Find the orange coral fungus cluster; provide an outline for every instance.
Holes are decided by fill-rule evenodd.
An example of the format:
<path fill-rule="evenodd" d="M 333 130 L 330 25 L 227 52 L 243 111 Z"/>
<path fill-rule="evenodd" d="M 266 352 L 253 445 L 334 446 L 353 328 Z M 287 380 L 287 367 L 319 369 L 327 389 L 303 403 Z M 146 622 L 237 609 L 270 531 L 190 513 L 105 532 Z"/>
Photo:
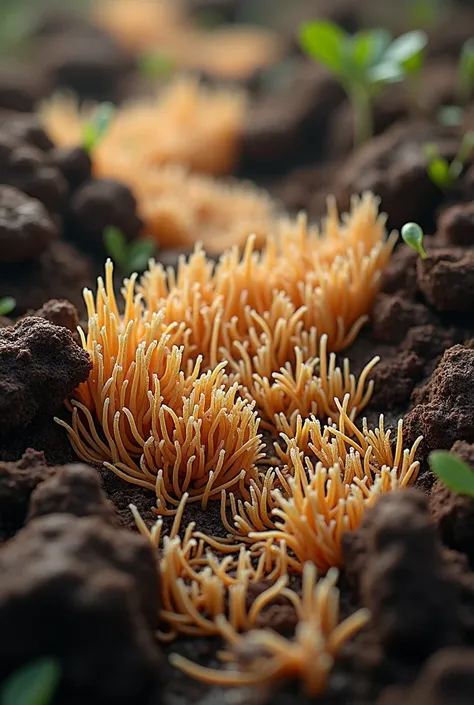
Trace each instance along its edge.
<path fill-rule="evenodd" d="M 114 293 L 112 263 L 106 263 L 106 281 L 99 280 L 96 298 L 88 290 L 85 295 L 89 318 L 87 335 L 81 331 L 82 345 L 90 352 L 93 368 L 89 379 L 75 390 L 71 400 L 72 422 L 62 422 L 78 455 L 86 461 L 103 464 L 124 480 L 155 491 L 157 521 L 151 529 L 133 506 L 137 528 L 161 551 L 163 640 L 179 634 L 223 635 L 235 649 L 226 658 L 239 666 L 237 673 L 214 673 L 175 658 L 175 663 L 194 676 L 216 683 L 264 683 L 277 677 L 300 676 L 310 694 L 321 693 L 339 646 L 366 622 L 366 613 L 358 613 L 338 626 L 334 567 L 341 566 L 341 535 L 358 527 L 366 510 L 381 494 L 409 484 L 417 477 L 416 444 L 404 450 L 402 423 L 398 427 L 394 444 L 381 416 L 378 429 L 356 426 L 356 417 L 370 399 L 373 383 L 367 378 L 377 359 L 371 361 L 356 380 L 346 359 L 339 368 L 334 353 L 351 343 L 366 320 L 395 239 L 386 237 L 383 218 L 378 215 L 376 198 L 369 194 L 353 202 L 351 213 L 340 220 L 332 204 L 321 232 L 308 226 L 304 218 L 284 224 L 258 253 L 252 237 L 241 256 L 237 248 L 223 254 L 215 265 L 199 246 L 187 262 L 183 257 L 176 273 L 153 262 L 138 284 L 135 275 L 123 283 L 124 311 L 119 310 Z M 192 522 L 180 531 L 185 506 L 199 501 L 202 508 L 219 499 L 223 536 L 209 536 Z M 276 600 L 284 602 L 297 621 L 294 640 L 288 641 L 262 628 L 266 613 Z M 273 432 L 274 450 L 271 459 L 265 450 L 260 427 Z M 303 581 L 302 597 L 288 586 L 290 574 Z M 247 666 L 237 658 L 249 649 L 259 655 Z M 170 514 L 175 519 L 167 536 L 165 522 Z M 316 584 L 316 569 L 329 576 Z"/>
<path fill-rule="evenodd" d="M 272 64 L 282 56 L 281 40 L 272 32 L 266 28 L 239 25 L 234 27 L 216 27 L 211 33 L 194 26 L 188 21 L 181 0 L 161 0 L 155 3 L 148 0 L 98 0 L 94 5 L 94 19 L 124 45 L 134 51 L 145 50 L 156 51 L 172 59 L 177 67 L 196 69 L 218 78 L 236 80 L 244 80 L 251 77 L 256 71 Z"/>
<path fill-rule="evenodd" d="M 292 641 L 269 629 L 253 629 L 241 637 L 223 615 L 216 618 L 216 624 L 231 650 L 221 655 L 223 660 L 237 667 L 232 671 L 220 671 L 199 666 L 176 654 L 171 657 L 172 663 L 189 675 L 209 684 L 239 686 L 274 683 L 284 679 L 301 679 L 306 695 L 319 696 L 324 690 L 336 656 L 342 646 L 366 624 L 370 616 L 367 610 L 361 609 L 343 621 L 339 623 L 339 593 L 335 585 L 339 575 L 335 568 L 316 584 L 316 570 L 310 562 L 304 567 L 301 597 L 285 586 L 280 593 L 291 601 L 298 615 L 298 623 Z"/>
<path fill-rule="evenodd" d="M 240 93 L 203 87 L 195 79 L 178 77 L 154 99 L 141 99 L 124 106 L 118 110 L 107 132 L 94 151 L 94 168 L 97 176 L 131 178 L 138 169 L 146 170 L 150 179 L 155 168 L 171 164 L 181 164 L 194 171 L 209 174 L 227 174 L 232 172 L 237 158 L 245 111 L 245 98 Z M 79 110 L 76 102 L 69 97 L 58 96 L 43 106 L 42 113 L 45 124 L 54 141 L 61 146 L 73 146 L 81 141 L 82 125 L 92 118 L 93 108 Z"/>
<path fill-rule="evenodd" d="M 191 248 L 199 240 L 209 253 L 218 253 L 234 245 L 243 247 L 248 236 L 254 234 L 260 247 L 274 227 L 277 208 L 268 195 L 252 185 L 236 181 L 227 183 L 215 180 L 209 175 L 226 175 L 234 171 L 238 153 L 244 117 L 245 101 L 240 94 L 201 88 L 195 80 L 180 78 L 171 84 L 156 101 L 141 100 L 119 109 L 107 132 L 94 150 L 93 165 L 95 176 L 123 180 L 133 189 L 147 236 L 156 238 L 162 248 Z M 77 105 L 70 98 L 58 97 L 42 107 L 42 119 L 55 142 L 62 146 L 76 145 L 81 142 L 82 125 L 90 118 L 90 110 L 79 111 Z"/>

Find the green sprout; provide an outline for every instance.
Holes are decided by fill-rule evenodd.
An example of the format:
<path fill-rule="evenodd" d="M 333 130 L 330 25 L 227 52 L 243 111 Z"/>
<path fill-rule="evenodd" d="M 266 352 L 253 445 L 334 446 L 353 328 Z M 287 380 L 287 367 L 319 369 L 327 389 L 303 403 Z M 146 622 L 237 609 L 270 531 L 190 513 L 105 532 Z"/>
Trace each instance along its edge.
<path fill-rule="evenodd" d="M 90 120 L 83 125 L 82 136 L 83 147 L 88 154 L 92 152 L 108 130 L 116 111 L 115 107 L 112 103 L 104 102 L 97 106 Z"/>
<path fill-rule="evenodd" d="M 0 705 L 50 705 L 58 687 L 60 676 L 60 669 L 58 661 L 52 658 L 43 658 L 30 663 L 13 673 L 2 686 L 0 693 Z"/>
<path fill-rule="evenodd" d="M 155 80 L 161 78 L 166 78 L 172 74 L 175 68 L 175 63 L 171 57 L 167 55 L 154 52 L 143 52 L 138 58 L 138 67 L 141 75 L 150 80 Z"/>
<path fill-rule="evenodd" d="M 0 299 L 0 317 L 7 316 L 15 309 L 16 305 L 16 300 L 12 297 L 5 297 Z"/>
<path fill-rule="evenodd" d="M 431 469 L 438 479 L 449 489 L 458 494 L 474 497 L 474 473 L 470 466 L 454 454 L 447 451 L 433 451 L 429 457 L 429 462 Z"/>
<path fill-rule="evenodd" d="M 401 230 L 401 236 L 405 243 L 419 254 L 422 259 L 427 259 L 427 254 L 423 247 L 423 240 L 424 236 L 422 228 L 417 223 L 409 222 L 404 225 Z"/>
<path fill-rule="evenodd" d="M 442 19 L 446 9 L 446 0 L 408 0 L 406 12 L 409 26 L 420 28 L 431 29 L 439 24 Z"/>
<path fill-rule="evenodd" d="M 128 275 L 136 271 L 141 272 L 147 267 L 149 259 L 152 257 L 156 249 L 156 244 L 153 240 L 145 238 L 141 238 L 129 244 L 124 234 L 118 227 L 110 226 L 104 230 L 104 244 L 107 252 L 111 258 L 116 264 L 124 275 Z"/>
<path fill-rule="evenodd" d="M 439 154 L 438 148 L 435 144 L 429 143 L 424 145 L 424 152 L 429 161 L 427 169 L 429 177 L 434 184 L 443 190 L 451 188 L 460 176 L 464 168 L 465 163 L 471 154 L 474 148 L 474 131 L 468 131 L 463 137 L 459 150 L 451 163 Z"/>
<path fill-rule="evenodd" d="M 300 30 L 300 44 L 304 51 L 336 76 L 352 103 L 355 119 L 355 144 L 359 145 L 371 137 L 373 133 L 372 103 L 377 95 L 390 84 L 418 75 L 422 66 L 423 54 L 427 41 L 427 35 L 421 31 L 409 32 L 393 40 L 389 32 L 383 29 L 376 29 L 359 32 L 352 36 L 330 21 L 323 20 L 304 23 Z"/>

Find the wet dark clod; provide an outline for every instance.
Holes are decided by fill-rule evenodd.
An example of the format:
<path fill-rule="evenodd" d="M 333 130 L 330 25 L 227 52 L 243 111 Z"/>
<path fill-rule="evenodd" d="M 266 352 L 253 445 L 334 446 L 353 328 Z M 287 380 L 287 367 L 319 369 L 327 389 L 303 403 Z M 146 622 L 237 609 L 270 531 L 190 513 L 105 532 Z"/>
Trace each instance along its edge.
<path fill-rule="evenodd" d="M 335 108 L 343 99 L 343 93 L 334 79 L 324 70 L 314 64 L 302 63 L 290 88 L 286 93 L 265 94 L 258 98 L 248 111 L 242 137 L 242 160 L 245 168 L 258 169 L 286 165 L 294 163 L 296 155 L 308 149 L 314 149 L 314 136 L 320 132 Z"/>
<path fill-rule="evenodd" d="M 67 183 L 58 169 L 49 165 L 45 153 L 7 134 L 0 134 L 0 172 L 3 183 L 13 186 L 42 202 L 50 212 L 56 213 L 61 210 L 67 191 Z"/>
<path fill-rule="evenodd" d="M 66 300 L 59 300 L 53 299 L 48 301 L 34 314 L 35 316 L 49 321 L 55 325 L 66 328 L 73 333 L 75 334 L 79 323 L 77 310 L 73 304 Z"/>
<path fill-rule="evenodd" d="M 467 251 L 452 249 L 443 249 L 431 254 L 425 259 L 419 259 L 417 266 L 418 285 L 429 304 L 439 311 L 471 312 L 474 307 L 474 251 Z"/>
<path fill-rule="evenodd" d="M 454 157 L 459 146 L 459 140 L 451 130 L 423 123 L 410 123 L 401 125 L 395 125 L 386 132 L 368 142 L 352 154 L 341 168 L 335 183 L 335 190 L 341 210 L 348 209 L 352 195 L 369 190 L 381 196 L 381 209 L 388 214 L 389 227 L 400 228 L 404 223 L 413 221 L 422 223 L 432 212 L 433 208 L 441 198 L 441 193 L 432 182 L 427 171 L 427 158 L 423 148 L 426 143 L 436 143 L 440 155 L 451 161 Z"/>
<path fill-rule="evenodd" d="M 0 186 L 0 261 L 7 262 L 19 261 L 38 257 L 58 235 L 58 229 L 50 217 L 44 205 L 36 199 L 29 197 L 14 187 L 6 186 Z"/>
<path fill-rule="evenodd" d="M 44 88 L 40 77 L 36 76 L 32 70 L 18 65 L 6 64 L 3 59 L 0 69 L 0 109 L 3 109 L 27 113 L 34 111 L 36 104 L 43 96 Z"/>
<path fill-rule="evenodd" d="M 111 527 L 98 518 L 81 518 L 57 514 L 35 519 L 5 545 L 0 553 L 0 632 L 9 637 L 0 644 L 0 681 L 21 665 L 47 653 L 59 658 L 61 665 L 61 683 L 58 701 L 74 705 L 127 705 L 133 702 L 152 702 L 158 694 L 161 660 L 154 633 L 157 624 L 159 585 L 157 557 L 151 545 L 142 537 Z"/>
<path fill-rule="evenodd" d="M 456 612 L 456 593 L 445 567 L 435 528 L 432 524 L 425 496 L 417 490 L 409 489 L 383 495 L 369 511 L 360 532 L 365 535 L 366 561 L 361 577 L 361 591 L 364 602 L 370 610 L 377 639 L 386 652 L 410 663 L 424 658 L 437 649 L 458 642 L 460 629 Z"/>
<path fill-rule="evenodd" d="M 392 294 L 399 293 L 407 297 L 414 295 L 417 289 L 416 262 L 419 257 L 418 253 L 408 247 L 400 247 L 396 248 L 382 276 L 382 283 L 381 287 L 382 291 L 388 294 Z"/>
<path fill-rule="evenodd" d="M 78 189 L 72 197 L 70 203 L 70 213 L 68 233 L 79 243 L 82 248 L 97 251 L 103 251 L 103 234 L 106 227 L 114 226 L 121 230 L 128 240 L 133 240 L 139 236 L 143 223 L 137 214 L 137 202 L 132 192 L 128 186 L 115 180 L 98 179 L 88 181 Z"/>
<path fill-rule="evenodd" d="M 15 113 L 0 114 L 0 132 L 17 140 L 23 142 L 44 152 L 49 152 L 54 146 L 53 142 L 45 130 L 39 118 L 36 114 L 29 114 L 19 115 Z"/>
<path fill-rule="evenodd" d="M 88 353 L 78 346 L 68 330 L 54 325 L 43 319 L 31 317 L 22 320 L 13 327 L 0 329 L 0 434 L 7 434 L 16 428 L 25 426 L 31 422 L 38 413 L 52 414 L 59 408 L 77 385 L 87 379 L 91 366 Z"/>
<path fill-rule="evenodd" d="M 0 542 L 12 537 L 25 523 L 31 494 L 38 484 L 48 476 L 51 471 L 47 467 L 45 458 L 43 453 L 28 449 L 18 462 L 0 462 Z"/>
<path fill-rule="evenodd" d="M 92 162 L 90 157 L 86 150 L 79 146 L 53 150 L 50 155 L 50 163 L 59 169 L 68 183 L 71 192 L 90 179 L 92 171 Z"/>
<path fill-rule="evenodd" d="M 101 101 L 109 100 L 114 101 L 121 99 L 122 85 L 133 67 L 133 62 L 121 46 L 111 37 L 97 28 L 84 27 L 72 30 L 65 34 L 59 33 L 48 37 L 44 47 L 43 56 L 45 71 L 53 86 L 58 89 L 68 89 L 77 93 L 80 98 Z"/>
<path fill-rule="evenodd" d="M 370 403 L 372 408 L 388 411 L 396 409 L 408 401 L 416 383 L 420 380 L 425 362 L 414 353 L 408 350 L 402 352 L 393 359 L 383 360 L 376 365 L 371 374 L 371 378 L 375 383 L 374 391 Z"/>
<path fill-rule="evenodd" d="M 373 307 L 372 316 L 373 334 L 376 341 L 388 343 L 398 343 L 402 341 L 411 327 L 418 326 L 436 323 L 436 317 L 425 305 L 413 301 L 397 294 L 392 295 L 381 293 L 377 298 Z"/>
<path fill-rule="evenodd" d="M 438 221 L 438 232 L 441 238 L 448 244 L 462 246 L 474 246 L 474 202 L 452 206 L 444 211 Z"/>
<path fill-rule="evenodd" d="M 407 444 L 411 444 L 419 435 L 424 435 L 420 450 L 424 456 L 435 449 L 450 449 L 456 440 L 463 439 L 470 443 L 474 442 L 474 350 L 461 345 L 456 345 L 446 351 L 425 388 L 422 403 L 417 404 L 404 418 L 404 430 Z"/>
<path fill-rule="evenodd" d="M 99 474 L 92 468 L 83 464 L 72 464 L 55 469 L 54 475 L 36 487 L 31 497 L 28 515 L 28 521 L 41 516 L 58 513 L 66 513 L 79 517 L 98 516 L 108 523 L 114 523 L 115 512 L 112 506 L 106 499 L 101 487 Z"/>
<path fill-rule="evenodd" d="M 466 648 L 450 648 L 441 650 L 429 659 L 412 687 L 406 691 L 385 697 L 381 700 L 380 705 L 399 705 L 401 701 L 409 705 L 471 705 L 474 688 L 474 650 Z"/>
<path fill-rule="evenodd" d="M 29 260 L 19 263 L 0 263 L 0 298 L 4 296 L 13 296 L 17 302 L 16 311 L 19 315 L 38 309 L 46 302 L 51 299 L 57 298 L 67 299 L 81 311 L 84 309 L 82 291 L 84 287 L 92 287 L 94 280 L 91 264 L 75 247 L 68 243 L 59 240 L 54 242 L 36 260 Z"/>
<path fill-rule="evenodd" d="M 451 548 L 467 554 L 472 562 L 474 558 L 474 498 L 460 495 L 451 491 L 440 482 L 436 481 L 431 492 L 430 503 L 431 512 L 440 532 L 443 542 Z M 474 473 L 474 444 L 470 444 L 463 441 L 457 441 L 453 446 L 451 451 L 471 466 Z"/>

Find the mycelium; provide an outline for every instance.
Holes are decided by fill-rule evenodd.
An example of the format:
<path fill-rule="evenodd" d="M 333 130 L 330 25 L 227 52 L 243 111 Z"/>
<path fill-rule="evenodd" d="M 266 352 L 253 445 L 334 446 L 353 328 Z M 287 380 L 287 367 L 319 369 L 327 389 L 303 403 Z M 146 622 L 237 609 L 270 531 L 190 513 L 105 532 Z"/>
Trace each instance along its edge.
<path fill-rule="evenodd" d="M 384 219 L 378 216 L 376 199 L 369 194 L 353 202 L 351 213 L 340 220 L 332 204 L 322 232 L 308 226 L 304 218 L 285 223 L 258 253 L 252 236 L 241 255 L 237 247 L 223 255 L 215 266 L 200 248 L 173 273 L 152 262 L 137 287 L 135 275 L 124 283 L 124 311 L 120 313 L 113 288 L 112 263 L 106 264 L 106 281 L 99 280 L 97 295 L 84 293 L 90 319 L 87 334 L 81 332 L 82 346 L 90 352 L 93 369 L 88 381 L 77 388 L 71 398 L 72 424 L 63 422 L 77 454 L 89 462 L 102 463 L 124 480 L 156 491 L 158 521 L 151 529 L 133 507 L 138 528 L 161 551 L 163 639 L 180 633 L 205 635 L 220 634 L 241 653 L 256 648 L 259 655 L 236 673 L 213 673 L 175 658 L 175 663 L 191 674 L 214 683 L 265 683 L 274 677 L 300 676 L 310 694 L 322 691 L 338 647 L 367 620 L 362 612 L 338 626 L 333 574 L 315 586 L 315 568 L 324 573 L 341 564 L 341 534 L 359 526 L 365 511 L 381 494 L 411 483 L 417 475 L 416 447 L 404 449 L 401 421 L 393 445 L 382 416 L 377 429 L 357 428 L 356 417 L 368 401 L 373 387 L 368 375 L 376 360 L 369 362 L 357 381 L 346 360 L 340 369 L 333 354 L 351 343 L 366 320 L 395 240 L 385 236 Z M 277 597 L 294 606 L 299 622 L 291 642 L 258 627 L 264 611 Z M 197 502 L 204 508 L 219 500 L 225 539 L 199 531 L 193 522 L 179 531 L 185 506 Z M 275 444 L 273 458 L 266 457 L 260 426 L 272 431 Z M 290 574 L 303 576 L 302 598 L 286 584 Z M 163 516 L 176 516 L 170 534 L 164 537 Z M 265 587 L 251 608 L 250 592 L 263 581 Z"/>

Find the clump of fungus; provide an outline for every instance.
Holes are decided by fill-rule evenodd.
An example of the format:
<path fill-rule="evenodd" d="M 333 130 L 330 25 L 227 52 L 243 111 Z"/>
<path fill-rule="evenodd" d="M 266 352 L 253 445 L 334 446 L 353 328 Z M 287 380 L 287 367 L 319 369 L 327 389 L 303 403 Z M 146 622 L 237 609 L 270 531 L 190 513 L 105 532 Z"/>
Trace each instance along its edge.
<path fill-rule="evenodd" d="M 207 683 L 228 686 L 263 685 L 296 678 L 301 679 L 306 695 L 317 696 L 324 691 L 335 659 L 341 647 L 367 623 L 370 616 L 367 610 L 361 609 L 339 623 L 339 591 L 335 587 L 339 572 L 334 568 L 318 583 L 315 566 L 309 563 L 304 566 L 301 598 L 295 592 L 287 588 L 282 589 L 282 593 L 294 604 L 299 619 L 293 639 L 288 639 L 269 629 L 254 629 L 241 637 L 223 615 L 217 616 L 215 621 L 230 650 L 221 655 L 224 661 L 234 665 L 235 671 L 221 671 L 200 666 L 177 654 L 171 656 L 172 664 L 191 676 Z"/>
<path fill-rule="evenodd" d="M 196 172 L 218 175 L 232 173 L 237 159 L 245 112 L 245 100 L 243 94 L 222 89 L 213 89 L 201 86 L 196 79 L 178 77 L 155 98 L 135 100 L 121 107 L 116 113 L 107 132 L 94 151 L 94 171 L 97 176 L 128 179 L 133 177 L 137 171 L 144 170 L 150 178 L 156 168 L 171 164 L 183 165 Z M 68 97 L 58 96 L 42 107 L 43 120 L 52 139 L 60 146 L 74 146 L 80 143 L 84 125 L 91 119 L 90 109 L 79 110 L 76 102 Z"/>
<path fill-rule="evenodd" d="M 271 468 L 250 478 L 247 494 L 238 499 L 231 493 L 221 492 L 221 518 L 230 535 L 237 540 L 253 544 L 252 550 L 258 554 L 261 547 L 268 551 L 268 540 L 275 544 L 275 551 L 280 552 L 282 542 L 290 551 L 286 563 L 289 570 L 300 572 L 307 561 L 312 561 L 322 571 L 341 564 L 340 538 L 344 532 L 357 529 L 368 506 L 372 505 L 379 494 L 410 485 L 416 478 L 420 464 L 414 458 L 421 438 L 416 441 L 411 449 L 403 449 L 402 421 L 399 421 L 395 449 L 390 442 L 390 431 L 385 431 L 383 415 L 376 430 L 368 430 L 365 419 L 361 432 L 350 419 L 348 413 L 349 394 L 342 405 L 335 399 L 340 415 L 338 425 L 321 427 L 320 422 L 314 418 L 299 421 L 295 439 L 281 433 L 286 443 L 286 451 L 275 443 L 276 452 L 285 463 L 282 468 Z M 228 498 L 230 503 L 232 523 L 225 517 Z"/>
<path fill-rule="evenodd" d="M 133 50 L 154 50 L 158 47 L 160 53 L 170 58 L 178 68 L 199 70 L 217 78 L 231 80 L 247 80 L 259 70 L 271 65 L 283 55 L 282 43 L 275 33 L 262 27 L 241 25 L 222 27 L 215 27 L 212 32 L 202 30 L 189 22 L 181 0 L 161 0 L 153 3 L 148 0 L 101 0 L 94 4 L 94 19 L 125 46 Z"/>
<path fill-rule="evenodd" d="M 377 429 L 357 428 L 355 418 L 368 401 L 374 384 L 368 379 L 375 357 L 356 380 L 346 359 L 338 368 L 335 353 L 351 343 L 366 320 L 396 237 L 385 237 L 385 220 L 378 215 L 376 198 L 367 193 L 341 221 L 332 203 L 321 231 L 308 225 L 304 217 L 286 222 L 257 251 L 257 237 L 248 237 L 242 255 L 236 246 L 212 263 L 199 245 L 188 259 L 182 258 L 176 271 L 152 262 L 138 284 L 134 275 L 123 283 L 124 308 L 121 313 L 114 294 L 112 264 L 107 262 L 105 282 L 99 278 L 97 296 L 85 292 L 89 321 L 87 334 L 81 331 L 82 346 L 90 353 L 93 370 L 88 380 L 77 388 L 71 398 L 72 419 L 70 425 L 61 420 L 78 455 L 88 462 L 101 463 L 126 481 L 155 491 L 157 522 L 150 529 L 135 507 L 131 507 L 139 530 L 161 552 L 163 640 L 179 635 L 222 635 L 233 649 L 225 658 L 239 667 L 236 672 L 214 672 L 175 657 L 175 664 L 193 676 L 214 683 L 266 683 L 276 678 L 301 677 L 309 694 L 321 693 L 339 647 L 366 622 L 367 614 L 360 611 L 338 626 L 336 584 L 342 534 L 359 526 L 365 511 L 381 494 L 410 484 L 418 474 L 417 443 L 404 450 L 401 421 L 393 444 L 382 415 Z M 224 538 L 199 531 L 194 521 L 180 531 L 185 506 L 197 501 L 206 509 L 210 500 L 219 500 Z M 266 611 L 278 599 L 294 610 L 299 621 L 292 641 L 260 627 Z M 260 426 L 279 436 L 271 460 L 265 452 Z M 302 595 L 289 587 L 290 574 L 303 581 Z M 175 516 L 170 532 L 165 536 L 166 515 Z M 316 569 L 328 575 L 316 585 Z"/>

